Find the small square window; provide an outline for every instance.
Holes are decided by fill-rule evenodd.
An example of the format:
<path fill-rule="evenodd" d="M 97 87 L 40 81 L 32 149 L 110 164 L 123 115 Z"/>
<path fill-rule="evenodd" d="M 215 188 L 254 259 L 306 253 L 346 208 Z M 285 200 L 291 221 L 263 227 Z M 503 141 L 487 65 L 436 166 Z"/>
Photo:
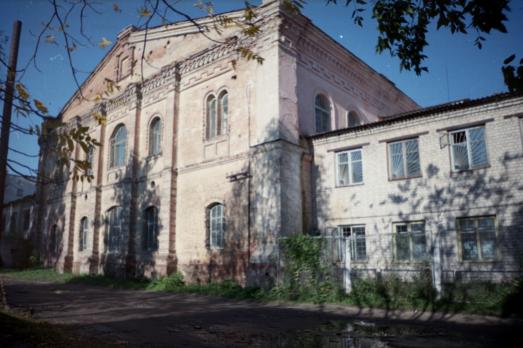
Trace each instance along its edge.
<path fill-rule="evenodd" d="M 495 217 L 475 217 L 471 218 L 459 218 L 456 222 L 459 239 L 461 254 L 461 259 L 464 261 L 471 261 L 490 260 L 495 259 L 496 255 L 497 245 L 495 222 Z"/>
<path fill-rule="evenodd" d="M 362 151 L 362 149 L 355 149 L 353 150 L 345 151 L 336 153 L 336 162 L 337 184 L 339 186 L 346 186 L 350 185 L 363 183 Z"/>
<path fill-rule="evenodd" d="M 398 261 L 424 261 L 427 257 L 427 252 L 425 230 L 425 226 L 424 222 L 407 222 L 403 223 L 398 223 L 394 224 L 394 231 L 395 259 Z"/>
<path fill-rule="evenodd" d="M 485 139 L 485 130 L 483 126 L 469 128 L 453 131 L 449 133 L 449 139 L 451 150 L 451 155 L 452 171 L 459 171 L 480 168 L 488 165 L 488 160 Z"/>
<path fill-rule="evenodd" d="M 421 171 L 419 153 L 418 138 L 394 142 L 388 144 L 389 168 L 389 175 L 390 179 L 403 179 L 421 176 Z"/>

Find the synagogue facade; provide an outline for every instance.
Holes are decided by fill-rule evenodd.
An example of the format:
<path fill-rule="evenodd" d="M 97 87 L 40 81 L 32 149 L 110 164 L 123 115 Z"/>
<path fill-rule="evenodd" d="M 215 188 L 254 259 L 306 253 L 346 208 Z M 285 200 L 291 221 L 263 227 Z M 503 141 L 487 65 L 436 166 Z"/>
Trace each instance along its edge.
<path fill-rule="evenodd" d="M 415 267 L 418 262 L 441 255 L 455 270 L 475 262 L 490 266 L 494 261 L 504 265 L 503 250 L 496 239 L 505 233 L 521 234 L 522 195 L 521 174 L 523 169 L 521 128 L 522 96 L 509 95 L 422 109 L 398 88 L 319 29 L 305 16 L 286 12 L 277 1 L 266 1 L 255 9 L 260 33 L 254 38 L 244 37 L 239 29 L 232 26 L 210 40 L 188 21 L 141 30 L 131 27 L 122 30 L 115 44 L 61 111 L 60 118 L 67 126 L 82 124 L 101 145 L 86 152 L 77 147 L 74 157 L 92 163 L 93 182 L 73 180 L 59 169 L 52 152 L 53 142 L 41 142 L 40 175 L 56 179 L 37 188 L 34 237 L 45 263 L 67 272 L 157 277 L 179 271 L 192 283 L 231 279 L 243 284 L 271 284 L 275 278 L 279 239 L 297 233 L 328 233 L 340 230 L 350 243 L 354 264 L 364 270 Z M 241 57 L 239 47 L 247 47 L 264 59 L 262 63 Z M 212 18 L 197 19 L 201 27 L 211 26 Z M 242 21 L 243 10 L 226 14 Z M 101 124 L 96 120 L 100 114 L 107 120 Z"/>

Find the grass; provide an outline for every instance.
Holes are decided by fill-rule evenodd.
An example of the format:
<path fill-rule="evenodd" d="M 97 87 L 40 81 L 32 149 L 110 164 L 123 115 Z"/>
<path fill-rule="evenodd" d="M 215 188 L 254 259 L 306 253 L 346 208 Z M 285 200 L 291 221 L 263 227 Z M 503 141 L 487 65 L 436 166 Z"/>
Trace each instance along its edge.
<path fill-rule="evenodd" d="M 522 316 L 523 282 L 519 279 L 511 283 L 499 284 L 478 283 L 458 284 L 446 284 L 444 295 L 438 299 L 435 291 L 431 286 L 430 279 L 422 278 L 409 282 L 404 282 L 396 277 L 386 277 L 380 280 L 364 279 L 354 279 L 352 293 L 347 295 L 335 286 L 326 282 L 314 287 L 301 286 L 296 289 L 288 286 L 278 286 L 268 290 L 257 288 L 244 288 L 231 281 L 207 284 L 185 284 L 181 273 L 155 280 L 141 279 L 116 279 L 101 275 L 83 275 L 61 274 L 51 269 L 36 268 L 25 270 L 0 270 L 0 276 L 10 277 L 22 280 L 93 285 L 119 289 L 126 289 L 198 294 L 219 296 L 236 299 L 267 301 L 279 300 L 285 301 L 321 303 L 338 303 L 352 305 L 364 308 L 379 308 L 393 310 L 419 310 L 428 312 L 437 311 L 452 313 L 463 312 L 487 315 L 506 316 L 514 315 Z"/>

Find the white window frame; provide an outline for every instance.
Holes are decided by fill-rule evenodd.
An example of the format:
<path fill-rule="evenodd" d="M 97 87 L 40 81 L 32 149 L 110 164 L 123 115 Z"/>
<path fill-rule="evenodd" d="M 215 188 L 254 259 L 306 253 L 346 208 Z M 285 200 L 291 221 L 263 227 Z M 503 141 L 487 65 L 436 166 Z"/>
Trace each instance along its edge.
<path fill-rule="evenodd" d="M 394 261 L 397 262 L 405 262 L 409 263 L 416 262 L 423 262 L 427 260 L 429 256 L 428 249 L 428 243 L 427 245 L 428 238 L 426 230 L 426 226 L 425 221 L 409 221 L 407 222 L 396 222 L 392 224 L 393 229 Z M 398 226 L 407 226 L 407 230 L 406 235 L 408 239 L 409 256 L 408 259 L 398 259 L 398 247 L 397 238 L 398 234 L 397 229 Z M 414 246 L 415 244 L 413 240 L 415 235 L 412 228 L 413 225 L 419 225 L 417 224 L 423 225 L 423 234 L 424 240 L 425 250 L 422 257 L 414 257 Z"/>
<path fill-rule="evenodd" d="M 363 170 L 364 166 L 363 159 L 363 148 L 355 148 L 353 149 L 335 152 L 335 163 L 336 169 L 335 167 L 336 177 L 336 186 L 339 187 L 351 186 L 364 184 L 364 179 Z M 353 163 L 352 158 L 352 153 L 360 151 L 361 161 L 360 159 L 361 165 L 361 182 L 354 182 L 352 170 Z M 348 176 L 348 183 L 341 183 L 340 178 L 340 173 L 339 169 L 340 165 L 340 161 L 339 157 L 343 154 L 347 154 Z"/>
<path fill-rule="evenodd" d="M 224 248 L 225 242 L 225 210 L 223 204 L 218 203 L 213 205 L 209 207 L 208 211 L 209 227 L 208 225 L 209 235 L 209 245 L 211 249 L 220 249 Z"/>
<path fill-rule="evenodd" d="M 456 219 L 456 228 L 458 244 L 460 260 L 463 262 L 484 262 L 495 261 L 498 257 L 498 237 L 496 221 L 496 216 L 490 215 L 492 216 L 487 215 L 488 216 L 461 217 Z M 460 222 L 464 220 L 472 220 L 474 223 L 474 234 L 476 242 L 476 248 L 477 258 L 471 259 L 464 259 L 463 246 L 463 240 L 462 235 L 464 232 L 461 228 Z M 493 257 L 487 258 L 483 256 L 482 240 L 480 236 L 479 219 L 492 219 L 493 221 L 494 230 L 492 232 L 494 236 L 494 253 Z"/>
<path fill-rule="evenodd" d="M 217 111 L 218 109 L 217 120 L 217 136 L 224 135 L 228 134 L 228 124 L 229 118 L 228 120 L 229 108 L 229 95 L 226 89 L 220 92 L 218 99 L 218 104 Z"/>
<path fill-rule="evenodd" d="M 419 142 L 419 138 L 415 137 L 413 138 L 403 139 L 396 141 L 392 141 L 387 143 L 388 168 L 389 172 L 389 180 L 401 180 L 413 178 L 417 178 L 422 177 L 420 155 Z M 417 157 L 419 170 L 419 174 L 415 175 L 409 175 L 408 170 L 407 142 L 411 141 L 416 141 L 417 147 Z M 404 176 L 393 177 L 393 163 L 391 147 L 396 144 L 402 144 L 402 152 L 403 170 Z"/>
<path fill-rule="evenodd" d="M 360 224 L 358 225 L 345 225 L 339 226 L 343 236 L 348 240 L 350 249 L 350 257 L 351 261 L 356 262 L 364 262 L 368 260 L 367 245 L 367 237 L 365 225 Z M 360 256 L 357 247 L 357 242 L 362 239 L 364 244 L 365 249 L 365 253 L 364 258 Z M 360 229 L 363 228 L 363 237 L 354 230 L 356 229 Z"/>
<path fill-rule="evenodd" d="M 458 172 L 477 169 L 488 167 L 490 162 L 488 152 L 486 137 L 486 127 L 483 125 L 476 126 L 463 128 L 452 130 L 448 132 L 449 142 L 448 140 L 451 160 L 451 172 Z M 479 165 L 472 165 L 471 161 L 472 157 L 471 148 L 471 142 L 470 131 L 473 129 L 479 129 L 483 129 L 483 140 L 485 151 L 486 163 Z M 453 147 L 455 145 L 453 135 L 461 132 L 465 132 L 466 137 L 467 157 L 467 163 L 468 167 L 461 169 L 456 169 L 455 164 L 454 152 Z"/>

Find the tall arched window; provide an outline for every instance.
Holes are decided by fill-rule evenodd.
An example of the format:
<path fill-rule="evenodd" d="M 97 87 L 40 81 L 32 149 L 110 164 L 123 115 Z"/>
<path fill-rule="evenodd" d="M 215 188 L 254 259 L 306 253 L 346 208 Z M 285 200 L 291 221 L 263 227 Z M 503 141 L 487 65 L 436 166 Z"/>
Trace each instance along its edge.
<path fill-rule="evenodd" d="M 154 118 L 150 125 L 149 130 L 149 155 L 151 156 L 160 154 L 161 150 L 161 121 L 159 117 L 155 117 L 157 118 Z"/>
<path fill-rule="evenodd" d="M 325 95 L 318 94 L 315 99 L 315 106 L 316 128 L 316 132 L 325 132 L 330 130 L 331 116 L 331 109 L 329 101 Z"/>
<path fill-rule="evenodd" d="M 80 221 L 79 236 L 79 251 L 82 251 L 86 249 L 87 245 L 88 227 L 89 229 L 88 223 L 88 219 L 87 217 L 83 217 Z"/>
<path fill-rule="evenodd" d="M 361 120 L 357 112 L 353 111 L 349 111 L 347 115 L 347 123 L 348 127 L 355 127 L 361 125 Z"/>
<path fill-rule="evenodd" d="M 110 141 L 111 146 L 110 151 L 110 166 L 111 168 L 125 165 L 126 148 L 127 140 L 127 133 L 126 129 L 124 125 L 117 126 L 112 135 Z"/>
<path fill-rule="evenodd" d="M 159 230 L 158 221 L 158 209 L 152 205 L 145 210 L 144 222 L 144 226 L 142 240 L 143 250 L 154 251 L 158 249 L 158 234 Z"/>
<path fill-rule="evenodd" d="M 120 206 L 116 206 L 109 209 L 106 214 L 106 240 L 107 250 L 110 252 L 115 252 L 119 250 L 122 239 L 122 210 Z"/>
<path fill-rule="evenodd" d="M 209 240 L 211 248 L 223 248 L 225 243 L 224 233 L 225 227 L 224 210 L 224 206 L 221 204 L 215 204 L 210 206 L 208 210 L 209 217 Z"/>
<path fill-rule="evenodd" d="M 219 108 L 218 127 L 219 125 L 218 133 L 219 135 L 223 135 L 227 133 L 228 121 L 228 95 L 227 91 L 223 91 L 220 93 L 219 100 Z"/>
<path fill-rule="evenodd" d="M 206 132 L 207 139 L 212 139 L 216 137 L 217 133 L 217 111 L 216 98 L 214 95 L 210 95 L 207 99 L 206 108 L 207 115 Z"/>
<path fill-rule="evenodd" d="M 88 162 L 89 166 L 88 170 L 87 171 L 87 175 L 93 175 L 94 157 L 94 146 L 89 146 L 86 156 L 86 161 Z"/>

